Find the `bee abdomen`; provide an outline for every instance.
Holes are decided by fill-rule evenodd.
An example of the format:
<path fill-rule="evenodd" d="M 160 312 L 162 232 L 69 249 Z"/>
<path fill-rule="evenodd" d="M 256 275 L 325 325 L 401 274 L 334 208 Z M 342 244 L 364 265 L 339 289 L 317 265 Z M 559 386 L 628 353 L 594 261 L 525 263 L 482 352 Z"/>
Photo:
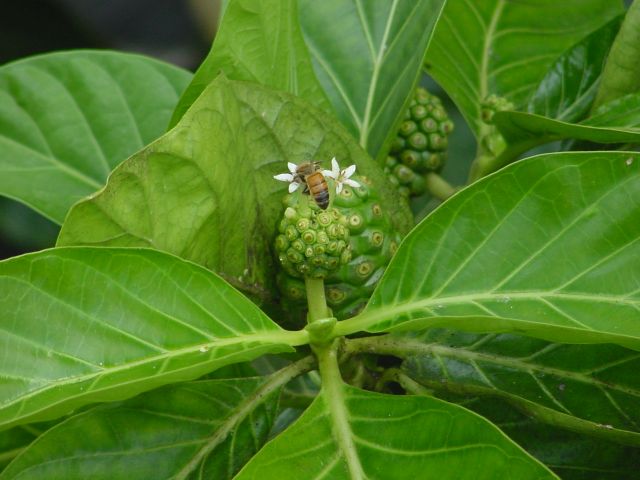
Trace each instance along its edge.
<path fill-rule="evenodd" d="M 311 195 L 317 204 L 321 209 L 326 210 L 329 204 L 329 192 L 326 180 L 320 171 L 306 177 L 307 186 Z"/>
<path fill-rule="evenodd" d="M 326 210 L 329 204 L 329 194 L 328 190 L 324 190 L 314 196 L 314 198 L 316 202 L 321 209 Z"/>

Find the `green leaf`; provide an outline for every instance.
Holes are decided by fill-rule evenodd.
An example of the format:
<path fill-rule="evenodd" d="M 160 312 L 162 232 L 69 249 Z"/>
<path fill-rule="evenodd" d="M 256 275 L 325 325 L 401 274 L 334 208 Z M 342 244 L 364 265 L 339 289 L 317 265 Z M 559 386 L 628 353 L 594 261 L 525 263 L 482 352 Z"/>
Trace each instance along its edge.
<path fill-rule="evenodd" d="M 499 478 L 536 479 L 557 478 L 519 448 L 490 423 L 465 409 L 431 397 L 383 395 L 360 390 L 341 383 L 338 399 L 324 392 L 294 424 L 268 444 L 253 458 L 237 476 L 237 480 L 259 479 L 263 480 L 289 478 L 293 470 L 298 479 L 330 478 L 335 479 L 450 479 L 492 479 Z M 346 451 L 340 442 L 340 435 L 348 435 L 352 448 Z M 335 408 L 344 409 L 344 415 L 339 415 Z"/>
<path fill-rule="evenodd" d="M 537 146 L 565 139 L 583 140 L 589 142 L 607 144 L 617 144 L 621 143 L 636 144 L 640 143 L 640 118 L 639 114 L 640 95 L 630 95 L 611 102 L 598 109 L 595 116 L 589 118 L 578 124 L 566 122 L 528 113 L 512 111 L 505 111 L 496 113 L 493 118 L 494 123 L 508 143 L 507 147 L 498 157 L 495 162 L 497 166 L 501 167 L 517 159 L 519 155 Z"/>
<path fill-rule="evenodd" d="M 554 119 L 522 112 L 507 111 L 495 113 L 494 122 L 509 144 L 499 163 L 504 164 L 516 158 L 518 154 L 536 146 L 563 139 L 574 139 L 606 144 L 625 143 L 640 144 L 640 93 L 635 93 L 618 98 L 600 107 L 588 118 L 579 123 L 570 123 Z"/>
<path fill-rule="evenodd" d="M 550 468 L 564 480 L 635 480 L 640 462 L 640 449 L 629 447 L 565 430 L 544 424 L 517 411 L 507 403 L 495 398 L 457 398 L 461 404 L 490 420 L 511 438 L 536 458 Z"/>
<path fill-rule="evenodd" d="M 0 475 L 1 479 L 29 478 L 99 479 L 173 479 L 202 478 L 231 479 L 266 441 L 276 415 L 279 389 L 292 376 L 290 371 L 275 376 L 270 379 L 254 378 L 199 381 L 169 386 L 146 393 L 123 403 L 95 408 L 71 418 L 45 433 Z"/>
<path fill-rule="evenodd" d="M 589 110 L 596 94 L 599 79 L 609 50 L 622 21 L 622 17 L 617 17 L 589 35 L 565 52 L 556 60 L 540 83 L 530 99 L 527 109 L 528 112 L 568 122 L 572 122 L 582 119 Z"/>
<path fill-rule="evenodd" d="M 190 79 L 190 74 L 182 69 L 142 56 L 122 53 L 91 51 L 72 51 L 32 57 L 0 67 L 0 189 L 0 194 L 21 201 L 56 222 L 61 223 L 72 204 L 100 188 L 113 168 L 123 160 L 163 133 L 168 119 L 180 93 Z"/>
<path fill-rule="evenodd" d="M 236 363 L 227 365 L 205 375 L 200 377 L 200 380 L 211 380 L 230 379 L 252 377 L 260 375 L 253 367 L 251 362 L 244 362 L 242 363 Z"/>
<path fill-rule="evenodd" d="M 626 111 L 627 108 L 633 109 L 637 107 L 638 101 L 635 95 L 624 98 L 606 105 L 598 115 L 579 124 L 569 123 L 537 115 L 522 112 L 508 111 L 499 112 L 494 115 L 493 121 L 508 143 L 506 150 L 501 154 L 496 162 L 500 167 L 516 159 L 520 154 L 540 145 L 564 139 L 573 139 L 605 144 L 628 143 L 635 144 L 640 143 L 640 129 L 638 129 L 638 112 L 634 110 Z M 621 125 L 628 122 L 630 125 Z"/>
<path fill-rule="evenodd" d="M 276 89 L 291 93 L 326 111 L 330 110 L 330 106 L 314 73 L 309 54 L 303 39 L 298 20 L 297 0 L 231 0 L 225 10 L 224 15 L 211 50 L 195 74 L 192 81 L 183 94 L 171 119 L 170 127 L 175 126 L 185 113 L 211 82 L 222 72 L 230 79 L 255 82 Z"/>
<path fill-rule="evenodd" d="M 200 267 L 158 251 L 139 249 L 63 248 L 14 258 L 0 263 L 0 334 L 0 379 L 0 429 L 11 425 L 54 418 L 89 402 L 121 400 L 168 383 L 193 379 L 226 364 L 250 360 L 264 353 L 290 350 L 292 345 L 306 342 L 306 332 L 285 332 L 251 302 L 214 274 Z"/>
<path fill-rule="evenodd" d="M 605 66 L 599 91 L 594 104 L 594 108 L 631 93 L 637 93 L 640 88 L 640 4 L 636 0 L 630 7 L 627 13 L 621 29 L 613 45 Z"/>
<path fill-rule="evenodd" d="M 640 93 L 631 94 L 621 97 L 606 104 L 597 109 L 589 118 L 581 123 L 584 125 L 599 127 L 620 127 L 631 130 L 635 129 L 640 133 Z M 638 138 L 634 141 L 638 142 Z"/>
<path fill-rule="evenodd" d="M 392 353 L 404 359 L 402 369 L 413 379 L 431 389 L 467 395 L 497 396 L 511 402 L 521 410 L 542 421 L 588 434 L 638 446 L 640 442 L 640 381 L 636 373 L 640 367 L 640 353 L 613 345 L 577 345 L 555 344 L 535 339 L 507 334 L 478 335 L 438 329 L 431 329 L 424 333 L 372 338 L 368 344 L 371 348 L 380 345 L 375 351 Z"/>
<path fill-rule="evenodd" d="M 36 429 L 32 429 L 30 425 L 25 426 L 18 426 L 0 433 L 0 472 L 18 455 L 34 440 L 42 433 Z"/>
<path fill-rule="evenodd" d="M 283 212 L 282 200 L 288 185 L 273 179 L 273 175 L 288 171 L 286 162 L 299 163 L 313 159 L 323 161 L 325 169 L 334 155 L 342 165 L 356 164 L 360 173 L 368 176 L 381 191 L 381 204 L 392 211 L 398 230 L 405 231 L 412 220 L 410 212 L 386 182 L 384 174 L 335 120 L 298 98 L 249 83 L 229 81 L 221 77 L 211 84 L 173 130 L 119 166 L 111 176 L 105 189 L 72 209 L 61 231 L 58 245 L 82 244 L 120 246 L 149 246 L 170 252 L 214 270 L 231 283 L 264 301 L 274 297 L 275 263 L 271 251 L 277 224 Z"/>
<path fill-rule="evenodd" d="M 483 127 L 480 117 L 480 102 L 492 93 L 504 97 L 519 106 L 526 105 L 529 98 L 552 64 L 561 54 L 588 34 L 624 11 L 620 1 L 602 0 L 539 0 L 535 2 L 515 2 L 504 0 L 484 0 L 480 2 L 469 0 L 450 0 L 445 7 L 426 56 L 426 69 L 446 91 L 462 112 L 474 133 L 478 135 Z"/>
<path fill-rule="evenodd" d="M 363 313 L 337 325 L 336 335 L 362 331 L 416 330 L 440 326 L 475 332 L 513 332 L 564 343 L 614 343 L 640 350 L 640 225 L 637 220 L 640 209 L 640 154 L 627 152 L 584 152 L 541 155 L 518 162 L 459 192 L 419 224 L 403 242 L 373 294 Z"/>
<path fill-rule="evenodd" d="M 316 73 L 338 117 L 369 154 L 378 160 L 385 155 L 385 142 L 394 136 L 405 105 L 417 80 L 424 55 L 434 27 L 444 4 L 444 0 L 387 1 L 335 0 L 300 0 L 300 20 L 306 41 L 311 52 Z"/>

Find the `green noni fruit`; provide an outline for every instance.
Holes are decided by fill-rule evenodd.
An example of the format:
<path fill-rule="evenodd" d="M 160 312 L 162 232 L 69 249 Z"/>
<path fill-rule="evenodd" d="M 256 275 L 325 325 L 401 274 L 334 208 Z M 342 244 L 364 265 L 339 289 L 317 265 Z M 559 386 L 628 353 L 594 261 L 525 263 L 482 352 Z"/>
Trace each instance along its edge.
<path fill-rule="evenodd" d="M 498 156 L 506 147 L 506 142 L 502 135 L 494 124 L 494 117 L 496 113 L 507 110 L 513 110 L 515 107 L 513 103 L 503 97 L 491 93 L 481 104 L 481 119 L 487 126 L 484 131 L 479 140 L 481 156 L 494 157 Z"/>
<path fill-rule="evenodd" d="M 404 196 L 418 196 L 425 192 L 425 175 L 431 172 L 440 172 L 446 161 L 446 152 L 448 145 L 448 138 L 454 127 L 445 110 L 440 99 L 423 88 L 417 87 L 391 148 L 385 167 L 392 183 L 396 184 Z"/>
<path fill-rule="evenodd" d="M 354 176 L 360 187 L 344 186 L 339 195 L 332 192 L 332 207 L 340 213 L 346 221 L 345 225 L 349 232 L 350 260 L 327 275 L 324 280 L 327 304 L 332 309 L 334 316 L 340 319 L 348 318 L 356 314 L 363 308 L 399 244 L 401 236 L 394 231 L 389 212 L 384 209 L 376 190 L 369 180 L 363 176 Z M 301 322 L 304 318 L 306 307 L 306 297 L 305 284 L 296 271 L 286 268 L 278 274 L 278 283 L 283 299 L 282 306 Z M 283 201 L 289 209 L 298 202 L 299 194 L 288 194 Z M 281 248 L 277 246 L 279 253 Z"/>
<path fill-rule="evenodd" d="M 309 196 L 298 193 L 290 195 L 292 200 L 285 210 L 284 214 L 279 226 L 279 234 L 276 238 L 275 245 L 279 260 L 284 270 L 293 277 L 300 278 L 307 276 L 313 278 L 325 278 L 342 265 L 347 264 L 351 258 L 351 251 L 349 241 L 349 231 L 346 217 L 336 208 L 321 209 Z"/>

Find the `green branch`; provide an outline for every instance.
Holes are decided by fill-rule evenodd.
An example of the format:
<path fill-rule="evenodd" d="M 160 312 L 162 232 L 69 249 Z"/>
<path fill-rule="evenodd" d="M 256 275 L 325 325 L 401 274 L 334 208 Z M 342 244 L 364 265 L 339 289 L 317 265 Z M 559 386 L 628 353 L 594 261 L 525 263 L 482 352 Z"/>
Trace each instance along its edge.
<path fill-rule="evenodd" d="M 324 286 L 324 280 L 321 278 L 318 279 L 305 276 L 305 283 L 308 305 L 308 323 L 310 324 L 319 320 L 329 317 L 330 315 L 326 302 Z"/>
<path fill-rule="evenodd" d="M 426 175 L 425 180 L 427 191 L 434 197 L 442 201 L 447 199 L 457 192 L 457 188 L 453 186 L 449 183 L 437 173 L 431 172 Z"/>

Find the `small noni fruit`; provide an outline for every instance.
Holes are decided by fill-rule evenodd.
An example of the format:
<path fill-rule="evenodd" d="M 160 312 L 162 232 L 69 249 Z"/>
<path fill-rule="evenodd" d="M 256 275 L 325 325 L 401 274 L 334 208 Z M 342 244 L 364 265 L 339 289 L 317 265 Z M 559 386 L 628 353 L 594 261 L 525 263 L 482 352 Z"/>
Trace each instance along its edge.
<path fill-rule="evenodd" d="M 346 220 L 346 226 L 349 232 L 350 260 L 327 275 L 324 280 L 327 304 L 338 319 L 348 318 L 356 314 L 363 308 L 394 253 L 400 241 L 400 235 L 394 231 L 389 213 L 384 210 L 377 192 L 369 180 L 363 176 L 354 176 L 360 187 L 344 186 L 339 194 L 332 193 L 332 208 L 337 209 Z M 291 268 L 286 268 L 278 275 L 278 285 L 283 297 L 283 306 L 299 321 L 303 321 L 306 308 L 306 294 L 304 282 Z M 285 196 L 284 202 L 288 209 L 298 201 L 296 193 Z"/>
<path fill-rule="evenodd" d="M 440 172 L 444 166 L 446 159 L 446 152 L 448 145 L 448 138 L 454 127 L 445 110 L 440 99 L 423 88 L 417 87 L 391 148 L 385 167 L 391 181 L 397 185 L 403 195 L 408 196 L 419 196 L 425 192 L 425 183 L 424 176 L 431 172 Z"/>

